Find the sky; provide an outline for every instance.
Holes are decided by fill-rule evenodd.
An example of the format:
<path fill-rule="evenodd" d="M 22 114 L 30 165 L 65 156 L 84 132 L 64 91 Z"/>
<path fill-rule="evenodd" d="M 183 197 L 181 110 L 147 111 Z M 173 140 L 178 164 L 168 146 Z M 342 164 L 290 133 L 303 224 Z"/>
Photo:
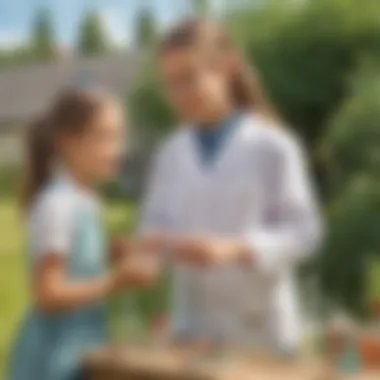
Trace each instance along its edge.
<path fill-rule="evenodd" d="M 49 8 L 53 17 L 56 36 L 62 46 L 71 46 L 76 39 L 77 27 L 84 13 L 89 9 L 95 9 L 99 12 L 111 40 L 114 44 L 120 46 L 127 45 L 132 41 L 135 16 L 141 7 L 148 6 L 154 11 L 160 25 L 164 27 L 188 12 L 190 0 L 0 0 L 0 47 L 12 47 L 21 44 L 27 39 L 32 21 L 36 11 L 42 7 Z M 223 0 L 210 0 L 213 7 L 218 8 Z"/>

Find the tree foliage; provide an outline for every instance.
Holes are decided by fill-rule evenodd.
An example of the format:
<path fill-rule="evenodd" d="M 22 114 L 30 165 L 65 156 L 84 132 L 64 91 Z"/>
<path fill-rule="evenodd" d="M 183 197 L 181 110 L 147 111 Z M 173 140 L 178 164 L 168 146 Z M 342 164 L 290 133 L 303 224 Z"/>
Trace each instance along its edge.
<path fill-rule="evenodd" d="M 371 67 L 360 68 L 353 77 L 352 96 L 345 100 L 329 124 L 321 148 L 321 153 L 330 165 L 330 173 L 331 183 L 334 187 L 334 193 L 338 193 L 344 189 L 352 177 L 363 172 L 368 176 L 375 178 L 380 175 L 380 130 L 379 126 L 380 114 L 380 77 L 378 73 L 380 63 Z"/>
<path fill-rule="evenodd" d="M 346 94 L 347 78 L 356 67 L 358 58 L 366 52 L 372 52 L 378 48 L 373 42 L 374 35 L 380 33 L 380 28 L 370 23 L 361 25 L 352 22 L 352 16 L 361 11 L 355 6 L 348 7 L 347 2 L 321 1 L 306 5 L 296 10 L 289 6 L 287 20 L 281 21 L 277 31 L 261 42 L 256 36 L 256 42 L 248 43 L 247 49 L 251 63 L 257 65 L 270 95 L 283 117 L 302 134 L 312 147 L 326 131 L 327 121 Z"/>
<path fill-rule="evenodd" d="M 192 0 L 192 6 L 194 11 L 197 15 L 204 16 L 208 14 L 210 9 L 210 5 L 208 0 Z"/>
<path fill-rule="evenodd" d="M 139 134 L 149 145 L 153 143 L 172 128 L 175 122 L 175 118 L 172 111 L 166 101 L 163 95 L 157 80 L 155 71 L 152 67 L 148 67 L 144 73 L 144 77 L 137 81 L 138 85 L 132 93 L 129 106 L 132 114 L 132 119 L 139 129 Z"/>
<path fill-rule="evenodd" d="M 84 17 L 81 23 L 79 30 L 78 46 L 77 47 L 79 53 L 86 56 L 90 56 L 99 55 L 104 53 L 108 51 L 109 45 L 109 41 L 98 13 L 94 11 L 89 11 Z"/>
<path fill-rule="evenodd" d="M 321 287 L 324 298 L 336 305 L 342 306 L 355 313 L 364 314 L 369 311 L 366 303 L 367 283 L 367 264 L 374 258 L 380 259 L 380 240 L 378 230 L 380 226 L 380 182 L 374 178 L 370 177 L 364 173 L 351 178 L 344 191 L 330 202 L 328 224 L 328 236 L 326 244 L 319 258 L 319 272 L 321 279 Z"/>
<path fill-rule="evenodd" d="M 51 14 L 47 9 L 42 9 L 38 11 L 32 28 L 31 35 L 31 43 L 30 49 L 34 59 L 38 61 L 44 61 L 49 60 L 54 58 L 56 54 L 56 43 L 55 41 L 53 23 L 51 18 Z"/>
<path fill-rule="evenodd" d="M 360 67 L 351 78 L 350 95 L 343 103 L 331 120 L 320 149 L 328 168 L 330 188 L 328 237 L 321 258 L 320 273 L 324 292 L 328 297 L 354 311 L 366 311 L 367 277 L 367 264 L 373 258 L 380 260 L 380 133 L 379 125 L 380 115 L 380 76 L 378 72 L 380 64 L 375 61 L 370 64 L 366 63 Z"/>
<path fill-rule="evenodd" d="M 146 48 L 151 47 L 156 40 L 157 36 L 157 27 L 155 18 L 153 12 L 149 8 L 145 8 L 140 11 L 137 19 L 136 36 L 136 40 L 138 47 Z"/>
<path fill-rule="evenodd" d="M 34 62 L 32 51 L 29 46 L 21 46 L 10 49 L 5 49 L 0 51 L 0 70 L 25 65 Z"/>
<path fill-rule="evenodd" d="M 0 69 L 9 68 L 30 64 L 49 61 L 55 59 L 57 54 L 57 44 L 55 38 L 52 16 L 49 10 L 41 7 L 37 12 L 33 20 L 31 27 L 29 40 L 17 46 L 5 48 L 0 50 Z"/>

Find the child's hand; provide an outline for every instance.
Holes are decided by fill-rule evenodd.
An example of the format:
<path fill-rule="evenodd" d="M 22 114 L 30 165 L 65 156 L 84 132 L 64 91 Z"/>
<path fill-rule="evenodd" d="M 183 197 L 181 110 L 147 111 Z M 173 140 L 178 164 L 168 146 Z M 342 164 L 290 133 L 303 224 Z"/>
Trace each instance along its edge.
<path fill-rule="evenodd" d="M 236 241 L 226 239 L 222 239 L 214 237 L 190 237 L 179 239 L 173 244 L 173 249 L 175 253 L 175 257 L 180 260 L 193 264 L 203 266 L 211 266 L 224 264 L 233 261 L 248 261 L 250 254 L 248 248 L 243 244 Z"/>
<path fill-rule="evenodd" d="M 115 275 L 115 280 L 117 288 L 132 287 L 138 287 L 150 285 L 156 281 L 159 274 L 159 260 L 151 255 L 143 254 L 134 254 L 122 260 L 116 270 Z"/>
<path fill-rule="evenodd" d="M 121 237 L 119 237 L 114 239 L 111 244 L 110 249 L 110 256 L 111 260 L 113 263 L 117 263 L 123 260 L 132 250 L 134 245 L 134 241 L 131 237 L 125 236 Z"/>
<path fill-rule="evenodd" d="M 172 244 L 174 240 L 174 238 L 167 234 L 156 232 L 157 233 L 150 234 L 142 238 L 140 243 L 144 250 L 145 250 L 152 253 L 156 253 L 166 249 L 167 248 L 171 247 Z"/>
<path fill-rule="evenodd" d="M 164 234 L 158 233 L 153 234 L 140 238 L 128 236 L 116 238 L 111 245 L 111 257 L 113 262 L 118 262 L 130 255 L 134 254 L 136 252 L 156 253 L 160 251 L 169 245 L 171 241 L 170 237 Z"/>

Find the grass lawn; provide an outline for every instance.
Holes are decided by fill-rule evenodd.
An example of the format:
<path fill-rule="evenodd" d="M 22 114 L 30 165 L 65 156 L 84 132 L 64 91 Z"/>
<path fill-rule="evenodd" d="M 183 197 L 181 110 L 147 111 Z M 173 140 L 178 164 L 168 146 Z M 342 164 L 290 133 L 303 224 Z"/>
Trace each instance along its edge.
<path fill-rule="evenodd" d="M 0 380 L 3 380 L 3 375 L 6 357 L 10 340 L 18 322 L 27 304 L 28 297 L 27 292 L 27 259 L 26 250 L 24 246 L 24 235 L 21 220 L 16 203 L 11 197 L 1 197 L 0 200 Z M 130 230 L 134 220 L 135 212 L 135 208 L 132 203 L 128 204 L 125 202 L 114 202 L 107 207 L 107 223 L 111 233 L 124 233 Z"/>

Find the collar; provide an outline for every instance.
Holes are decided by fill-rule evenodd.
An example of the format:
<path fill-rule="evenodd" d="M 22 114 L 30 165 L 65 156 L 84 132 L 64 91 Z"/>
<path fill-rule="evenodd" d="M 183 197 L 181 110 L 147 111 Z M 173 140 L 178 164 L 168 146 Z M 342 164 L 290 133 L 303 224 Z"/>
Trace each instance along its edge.
<path fill-rule="evenodd" d="M 100 209 L 101 205 L 100 197 L 98 195 L 95 190 L 81 186 L 78 182 L 64 166 L 58 166 L 54 169 L 52 178 L 53 182 L 60 186 L 63 186 L 70 189 L 75 192 L 78 197 L 95 209 Z"/>
<path fill-rule="evenodd" d="M 238 120 L 242 113 L 236 110 L 231 112 L 228 116 L 221 121 L 216 124 L 213 128 L 209 128 L 203 127 L 199 124 L 195 129 L 197 135 L 201 138 L 217 138 L 224 135 L 229 134 L 235 126 L 237 120 Z"/>

